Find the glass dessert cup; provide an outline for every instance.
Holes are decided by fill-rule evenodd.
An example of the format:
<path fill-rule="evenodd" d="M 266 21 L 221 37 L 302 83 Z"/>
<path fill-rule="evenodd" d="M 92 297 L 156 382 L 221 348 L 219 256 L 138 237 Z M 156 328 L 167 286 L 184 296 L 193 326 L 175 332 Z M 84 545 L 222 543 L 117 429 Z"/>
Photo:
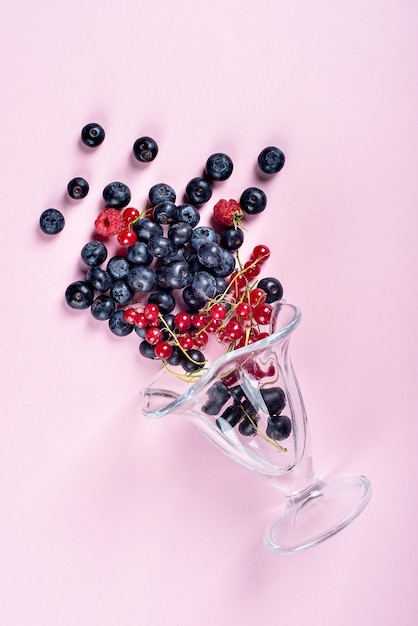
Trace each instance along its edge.
<path fill-rule="evenodd" d="M 284 554 L 292 553 L 314 546 L 331 537 L 351 523 L 367 505 L 371 495 L 371 484 L 364 475 L 345 475 L 325 481 L 316 476 L 313 466 L 310 439 L 303 400 L 289 355 L 289 341 L 301 318 L 299 307 L 283 302 L 273 304 L 273 313 L 269 337 L 245 347 L 225 354 L 219 358 L 192 384 L 182 382 L 179 378 L 163 369 L 149 386 L 141 392 L 143 415 L 152 418 L 158 418 L 174 412 L 181 412 L 213 443 L 236 462 L 267 477 L 283 494 L 284 502 L 265 531 L 264 544 L 271 551 Z"/>

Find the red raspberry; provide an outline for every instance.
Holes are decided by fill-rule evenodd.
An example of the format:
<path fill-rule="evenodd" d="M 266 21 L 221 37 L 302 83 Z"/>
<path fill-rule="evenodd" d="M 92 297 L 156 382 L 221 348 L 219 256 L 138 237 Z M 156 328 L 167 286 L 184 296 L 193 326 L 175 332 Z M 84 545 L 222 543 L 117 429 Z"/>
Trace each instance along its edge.
<path fill-rule="evenodd" d="M 100 235 L 105 236 L 110 236 L 117 235 L 123 228 L 123 218 L 119 211 L 115 209 L 111 208 L 106 208 L 98 215 L 95 221 L 95 226 L 96 230 Z"/>
<path fill-rule="evenodd" d="M 234 199 L 226 200 L 222 199 L 217 202 L 214 207 L 213 212 L 214 217 L 215 221 L 224 226 L 231 226 L 238 227 L 242 220 L 243 212 L 241 207 Z"/>

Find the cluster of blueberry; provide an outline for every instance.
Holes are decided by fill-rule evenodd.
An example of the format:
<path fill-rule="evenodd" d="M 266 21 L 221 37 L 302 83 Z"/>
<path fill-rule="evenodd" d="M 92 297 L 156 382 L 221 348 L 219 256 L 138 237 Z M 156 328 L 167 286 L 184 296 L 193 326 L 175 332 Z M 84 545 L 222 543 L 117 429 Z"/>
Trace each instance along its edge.
<path fill-rule="evenodd" d="M 203 367 L 206 361 L 202 353 L 211 333 L 229 350 L 246 345 L 269 335 L 262 327 L 269 324 L 272 311 L 271 303 L 282 298 L 283 290 L 279 281 L 271 276 L 254 283 L 270 253 L 268 246 L 256 245 L 247 263 L 241 263 L 238 251 L 244 240 L 244 232 L 239 226 L 245 214 L 253 215 L 262 212 L 266 206 L 266 197 L 263 191 L 253 186 L 243 191 L 239 200 L 220 200 L 213 207 L 213 217 L 220 229 L 200 225 L 199 208 L 211 198 L 214 182 L 226 180 L 232 174 L 233 162 L 225 153 L 215 153 L 208 158 L 203 176 L 194 178 L 186 185 L 184 203 L 176 204 L 176 191 L 167 183 L 158 183 L 149 189 L 147 206 L 142 213 L 130 205 L 131 193 L 128 186 L 120 182 L 109 183 L 103 190 L 104 207 L 95 220 L 96 237 L 81 249 L 81 258 L 87 267 L 85 278 L 71 283 L 65 291 L 66 303 L 74 309 L 89 309 L 96 320 L 107 320 L 111 331 L 118 336 L 125 336 L 134 331 L 141 337 L 140 352 L 144 357 L 161 359 L 167 367 L 180 365 L 190 381 L 192 374 Z M 263 172 L 270 174 L 280 171 L 284 164 L 284 154 L 279 148 L 267 147 L 258 156 L 258 165 Z M 134 156 L 141 162 L 151 162 L 158 153 L 157 143 L 151 137 L 140 137 L 133 145 Z M 64 218 L 57 209 L 47 209 L 40 217 L 40 229 L 47 234 L 57 234 L 64 226 Z M 93 123 L 82 128 L 81 139 L 85 146 L 96 147 L 104 141 L 105 133 L 100 125 Z M 68 183 L 68 194 L 77 200 L 85 197 L 89 190 L 88 182 L 79 176 Z M 104 242 L 114 235 L 124 250 L 108 258 L 108 249 Z M 138 303 L 145 294 L 147 302 Z"/>

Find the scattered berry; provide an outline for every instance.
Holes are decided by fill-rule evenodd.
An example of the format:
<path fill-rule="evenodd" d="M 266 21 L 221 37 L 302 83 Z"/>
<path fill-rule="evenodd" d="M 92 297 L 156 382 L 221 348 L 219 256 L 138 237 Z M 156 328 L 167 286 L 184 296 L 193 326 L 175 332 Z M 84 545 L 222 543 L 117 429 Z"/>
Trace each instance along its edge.
<path fill-rule="evenodd" d="M 85 309 L 91 306 L 94 299 L 94 291 L 92 285 L 86 281 L 79 280 L 72 283 L 68 286 L 65 292 L 65 298 L 68 305 L 74 309 Z"/>
<path fill-rule="evenodd" d="M 283 168 L 285 161 L 285 156 L 283 152 L 278 147 L 270 146 L 263 149 L 260 153 L 258 157 L 258 166 L 262 172 L 269 174 L 273 174 L 279 172 Z"/>
<path fill-rule="evenodd" d="M 88 194 L 89 190 L 89 184 L 84 178 L 78 177 L 69 181 L 67 187 L 67 191 L 69 196 L 74 199 L 82 199 Z"/>
<path fill-rule="evenodd" d="M 100 212 L 95 221 L 95 228 L 98 234 L 108 237 L 111 236 L 116 235 L 122 230 L 123 226 L 123 217 L 116 209 L 112 208 L 108 208 Z"/>
<path fill-rule="evenodd" d="M 243 192 L 240 198 L 240 204 L 244 212 L 250 215 L 261 213 L 266 208 L 267 200 L 265 193 L 261 190 L 255 187 L 250 187 Z"/>
<path fill-rule="evenodd" d="M 105 186 L 103 190 L 103 198 L 108 207 L 119 209 L 126 207 L 129 203 L 131 199 L 131 193 L 129 187 L 123 183 L 119 182 L 112 182 Z"/>
<path fill-rule="evenodd" d="M 89 123 L 82 128 L 81 135 L 81 141 L 87 146 L 92 148 L 101 145 L 105 138 L 105 132 L 102 126 L 96 123 Z"/>
<path fill-rule="evenodd" d="M 157 155 L 158 151 L 158 146 L 155 140 L 149 137 L 145 136 L 139 138 L 134 142 L 133 147 L 133 153 L 136 159 L 141 162 L 147 163 L 153 161 Z"/>
<path fill-rule="evenodd" d="M 208 202 L 212 195 L 212 187 L 211 183 L 207 180 L 200 177 L 196 177 L 189 181 L 186 187 L 186 194 L 188 201 L 195 205 L 200 205 L 204 203 Z"/>
<path fill-rule="evenodd" d="M 223 153 L 215 153 L 210 156 L 207 160 L 206 165 L 205 172 L 209 179 L 213 181 L 223 181 L 227 179 L 231 176 L 233 169 L 233 163 L 230 157 Z"/>
<path fill-rule="evenodd" d="M 213 215 L 216 222 L 221 225 L 226 226 L 237 226 L 240 224 L 243 214 L 241 207 L 235 200 L 231 199 L 229 200 L 219 200 L 215 205 L 213 211 Z"/>
<path fill-rule="evenodd" d="M 42 232 L 49 235 L 53 235 L 57 234 L 62 231 L 65 225 L 65 220 L 63 214 L 58 210 L 53 208 L 49 208 L 42 212 L 39 222 L 40 228 Z"/>

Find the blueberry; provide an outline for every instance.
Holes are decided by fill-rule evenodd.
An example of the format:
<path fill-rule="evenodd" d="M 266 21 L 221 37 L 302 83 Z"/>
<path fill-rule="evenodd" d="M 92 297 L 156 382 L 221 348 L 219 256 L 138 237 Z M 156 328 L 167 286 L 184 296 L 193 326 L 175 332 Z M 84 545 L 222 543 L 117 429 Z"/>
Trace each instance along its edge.
<path fill-rule="evenodd" d="M 173 346 L 173 351 L 171 356 L 166 359 L 167 364 L 171 366 L 176 366 L 180 364 L 183 356 L 182 352 L 178 346 Z"/>
<path fill-rule="evenodd" d="M 200 177 L 196 177 L 190 180 L 186 186 L 186 195 L 189 202 L 195 205 L 200 205 L 207 202 L 211 198 L 212 194 L 212 187 L 211 183 L 207 180 Z"/>
<path fill-rule="evenodd" d="M 96 147 L 100 145 L 104 141 L 105 137 L 105 132 L 102 126 L 96 123 L 89 123 L 82 128 L 81 135 L 81 140 L 86 146 L 91 147 Z"/>
<path fill-rule="evenodd" d="M 64 217 L 60 211 L 53 208 L 49 208 L 42 212 L 39 222 L 40 228 L 42 232 L 49 235 L 53 235 L 57 234 L 62 231 L 65 225 L 65 221 Z"/>
<path fill-rule="evenodd" d="M 263 149 L 260 153 L 258 157 L 258 166 L 262 172 L 269 174 L 273 174 L 279 172 L 283 168 L 285 161 L 285 156 L 283 152 L 278 147 L 270 146 Z"/>
<path fill-rule="evenodd" d="M 110 295 L 116 303 L 123 306 L 129 303 L 132 299 L 134 294 L 132 290 L 124 279 L 119 279 L 114 282 L 110 290 Z"/>
<path fill-rule="evenodd" d="M 135 292 L 144 293 L 150 293 L 155 287 L 157 283 L 157 278 L 156 274 L 152 268 L 141 266 L 139 266 L 132 269 L 129 273 L 127 277 L 127 283 L 130 288 Z"/>
<path fill-rule="evenodd" d="M 109 321 L 109 327 L 112 332 L 116 335 L 121 337 L 129 335 L 133 330 L 134 326 L 126 321 L 124 317 L 124 311 L 121 309 L 116 311 L 110 316 Z"/>
<path fill-rule="evenodd" d="M 231 275 L 235 268 L 235 262 L 236 264 L 235 257 L 228 251 L 222 249 L 223 255 L 222 261 L 220 265 L 212 269 L 212 273 L 217 277 L 225 277 Z"/>
<path fill-rule="evenodd" d="M 220 430 L 228 430 L 236 426 L 243 416 L 243 414 L 240 408 L 234 405 L 227 407 L 220 417 L 216 420 L 216 424 Z"/>
<path fill-rule="evenodd" d="M 188 251 L 185 245 L 180 247 L 176 248 L 170 253 L 165 256 L 161 259 L 163 264 L 166 265 L 170 264 L 176 261 L 187 261 Z"/>
<path fill-rule="evenodd" d="M 174 246 L 178 247 L 183 245 L 190 241 L 191 237 L 193 233 L 193 229 L 191 225 L 184 222 L 177 222 L 169 227 L 167 235 L 168 235 L 169 239 L 173 242 Z"/>
<path fill-rule="evenodd" d="M 133 229 L 137 236 L 138 241 L 148 243 L 151 237 L 156 236 L 162 236 L 164 231 L 161 225 L 148 218 L 142 218 L 134 222 Z"/>
<path fill-rule="evenodd" d="M 261 213 L 266 207 L 267 199 L 265 193 L 261 190 L 255 187 L 250 187 L 243 191 L 241 195 L 239 204 L 244 212 L 251 215 Z"/>
<path fill-rule="evenodd" d="M 216 289 L 216 295 L 218 295 L 222 294 L 227 290 L 229 283 L 222 277 L 215 277 Z"/>
<path fill-rule="evenodd" d="M 197 251 L 197 255 L 199 262 L 207 268 L 219 268 L 223 261 L 223 253 L 224 251 L 217 243 L 209 242 L 201 245 Z"/>
<path fill-rule="evenodd" d="M 167 255 L 173 253 L 174 249 L 173 243 L 167 237 L 163 236 L 153 236 L 149 241 L 147 245 L 149 253 L 154 257 L 161 258 Z"/>
<path fill-rule="evenodd" d="M 193 277 L 191 284 L 191 288 L 195 297 L 201 300 L 205 300 L 213 298 L 216 294 L 216 280 L 212 275 L 205 271 L 201 271 L 196 273 Z"/>
<path fill-rule="evenodd" d="M 107 249 L 104 243 L 96 240 L 93 240 L 84 245 L 81 251 L 81 257 L 84 263 L 89 266 L 97 266 L 101 264 L 106 260 L 108 253 Z"/>
<path fill-rule="evenodd" d="M 192 373 L 199 370 L 203 368 L 206 360 L 202 352 L 193 348 L 185 352 L 187 356 L 183 355 L 181 362 L 183 369 L 188 373 Z"/>
<path fill-rule="evenodd" d="M 139 344 L 139 348 L 140 354 L 146 358 L 154 359 L 155 358 L 155 347 L 145 340 Z"/>
<path fill-rule="evenodd" d="M 90 308 L 91 313 L 94 318 L 98 320 L 103 321 L 108 320 L 112 316 L 115 311 L 115 303 L 113 299 L 109 296 L 101 294 L 94 300 Z"/>
<path fill-rule="evenodd" d="M 213 228 L 205 226 L 199 226 L 194 229 L 190 242 L 190 244 L 193 250 L 197 251 L 200 246 L 205 243 L 210 242 L 218 243 L 218 236 L 216 232 Z"/>
<path fill-rule="evenodd" d="M 113 280 L 110 274 L 105 270 L 97 266 L 93 266 L 89 268 L 86 274 L 87 281 L 91 283 L 95 289 L 101 292 L 105 292 L 109 290 L 112 286 Z"/>
<path fill-rule="evenodd" d="M 145 339 L 146 338 L 146 334 L 147 328 L 145 327 L 139 327 L 135 325 L 134 327 L 134 331 L 141 339 Z"/>
<path fill-rule="evenodd" d="M 158 183 L 152 187 L 149 191 L 149 200 L 153 206 L 157 205 L 160 201 L 168 201 L 175 202 L 176 198 L 176 194 L 173 188 L 169 185 L 165 183 Z"/>
<path fill-rule="evenodd" d="M 268 409 L 270 415 L 274 414 L 278 414 L 282 411 L 286 404 L 286 397 L 285 393 L 282 388 L 278 387 L 265 387 L 261 390 L 261 394 Z"/>
<path fill-rule="evenodd" d="M 69 181 L 67 185 L 67 191 L 69 196 L 74 199 L 82 199 L 88 194 L 89 190 L 89 184 L 85 179 L 80 177 L 76 177 Z"/>
<path fill-rule="evenodd" d="M 107 266 L 107 270 L 113 279 L 117 280 L 122 279 L 128 276 L 131 267 L 128 261 L 125 257 L 121 256 L 114 256 L 109 259 Z"/>
<path fill-rule="evenodd" d="M 206 298 L 201 298 L 203 297 L 196 296 L 191 286 L 187 286 L 182 293 L 182 297 L 184 302 L 191 311 L 197 311 L 205 307 L 206 303 Z"/>
<path fill-rule="evenodd" d="M 238 228 L 230 227 L 225 227 L 220 236 L 220 243 L 221 247 L 229 251 L 236 250 L 241 247 L 244 240 L 244 234 L 241 228 L 237 227 Z"/>
<path fill-rule="evenodd" d="M 127 206 L 131 199 L 131 194 L 130 190 L 128 186 L 121 182 L 117 182 L 108 183 L 103 190 L 103 198 L 107 206 L 113 208 L 119 209 Z"/>
<path fill-rule="evenodd" d="M 68 305 L 72 308 L 81 310 L 90 307 L 94 299 L 94 291 L 92 286 L 89 282 L 80 280 L 72 283 L 68 286 L 65 292 L 65 298 Z"/>
<path fill-rule="evenodd" d="M 230 157 L 224 153 L 215 153 L 209 157 L 206 163 L 206 169 L 205 167 L 206 174 L 211 180 L 216 181 L 223 181 L 227 179 L 231 176 L 233 169 L 233 163 Z"/>
<path fill-rule="evenodd" d="M 258 282 L 257 287 L 261 289 L 267 293 L 266 302 L 270 304 L 271 303 L 280 300 L 283 296 L 284 291 L 282 286 L 278 279 L 271 277 L 267 277 L 262 279 Z"/>
<path fill-rule="evenodd" d="M 188 224 L 194 228 L 199 223 L 200 219 L 200 214 L 198 210 L 194 205 L 185 203 L 187 204 L 182 204 L 177 207 L 178 210 L 177 215 L 177 222 L 184 222 Z"/>
<path fill-rule="evenodd" d="M 225 384 L 220 381 L 216 381 L 207 391 L 208 398 L 204 405 L 201 407 L 203 412 L 210 415 L 218 415 L 221 409 L 231 396 L 229 391 Z"/>
<path fill-rule="evenodd" d="M 197 273 L 199 271 L 206 271 L 207 269 L 205 266 L 200 263 L 198 257 L 197 253 L 193 253 L 188 256 L 187 260 L 191 271 L 193 275 Z"/>
<path fill-rule="evenodd" d="M 268 421 L 266 432 L 267 436 L 274 440 L 279 441 L 283 440 L 289 437 L 292 430 L 292 423 L 289 417 L 282 415 L 271 415 Z"/>
<path fill-rule="evenodd" d="M 133 153 L 135 157 L 138 161 L 147 163 L 153 161 L 157 155 L 158 151 L 158 146 L 155 140 L 147 136 L 138 138 L 133 145 Z"/>
<path fill-rule="evenodd" d="M 177 219 L 177 214 L 178 210 L 174 202 L 168 200 L 164 200 L 155 205 L 153 209 L 153 217 L 156 222 L 160 224 L 173 224 Z"/>
<path fill-rule="evenodd" d="M 148 248 L 145 242 L 141 241 L 136 241 L 133 245 L 128 247 L 126 251 L 126 257 L 130 263 L 141 265 L 150 265 L 153 259 L 152 255 L 149 253 Z"/>
<path fill-rule="evenodd" d="M 157 278 L 159 286 L 164 289 L 177 289 L 184 288 L 190 284 L 192 277 L 188 263 L 185 261 L 175 261 L 167 265 L 162 266 L 157 271 Z"/>
<path fill-rule="evenodd" d="M 255 434 L 256 434 L 257 430 L 256 422 L 253 418 L 252 420 L 248 419 L 248 417 L 245 417 L 240 423 L 238 428 L 240 433 L 244 436 L 251 436 Z"/>

